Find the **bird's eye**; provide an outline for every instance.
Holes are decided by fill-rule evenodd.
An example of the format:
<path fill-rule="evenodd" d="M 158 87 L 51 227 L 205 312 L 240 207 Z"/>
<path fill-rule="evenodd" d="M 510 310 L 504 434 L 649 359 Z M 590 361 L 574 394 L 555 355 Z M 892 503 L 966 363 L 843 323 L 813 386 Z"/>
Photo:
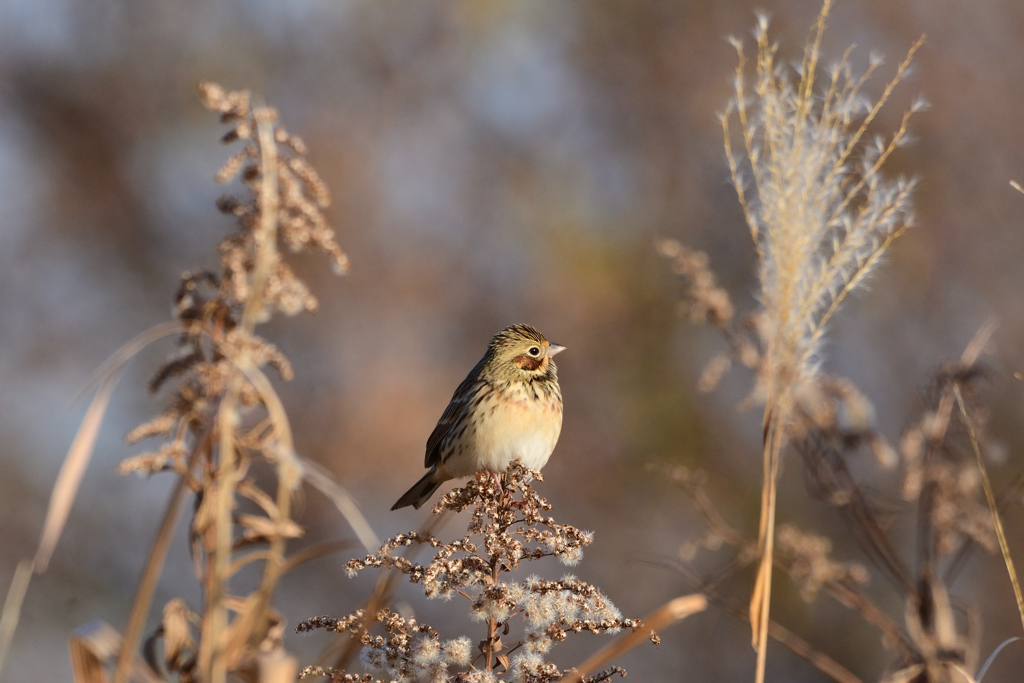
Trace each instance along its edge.
<path fill-rule="evenodd" d="M 528 351 L 529 355 L 534 356 L 535 356 L 539 355 L 540 351 L 539 347 L 535 346 L 532 346 Z"/>

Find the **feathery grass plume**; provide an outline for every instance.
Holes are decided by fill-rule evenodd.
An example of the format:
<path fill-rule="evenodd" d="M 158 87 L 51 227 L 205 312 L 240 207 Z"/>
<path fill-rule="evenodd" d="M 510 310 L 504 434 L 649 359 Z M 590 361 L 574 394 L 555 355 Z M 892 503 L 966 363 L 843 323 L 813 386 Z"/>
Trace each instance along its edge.
<path fill-rule="evenodd" d="M 182 600 L 173 598 L 165 607 L 162 625 L 146 644 L 148 666 L 186 680 L 225 681 L 229 674 L 259 669 L 266 680 L 287 680 L 295 676 L 296 662 L 282 649 L 283 620 L 270 604 L 282 574 L 299 562 L 340 547 L 336 542 L 323 549 L 308 548 L 292 558 L 285 557 L 286 542 L 304 534 L 291 515 L 293 493 L 307 472 L 294 450 L 288 417 L 264 369 L 270 367 L 285 381 L 294 375 L 289 361 L 275 346 L 253 332 L 276 312 L 288 315 L 317 309 L 317 300 L 281 257 L 280 244 L 295 252 L 311 247 L 327 255 L 338 273 L 346 272 L 348 262 L 322 212 L 331 202 L 327 188 L 305 158 L 306 144 L 280 126 L 276 110 L 253 103 L 248 91 L 229 92 L 212 83 L 199 86 L 203 103 L 231 127 L 221 141 L 244 143 L 216 175 L 220 183 L 239 175 L 251 196 L 220 198 L 219 210 L 237 217 L 238 230 L 219 243 L 220 272 L 200 271 L 183 273 L 174 301 L 174 316 L 180 330 L 179 352 L 158 370 L 149 387 L 154 392 L 174 382 L 167 410 L 127 434 L 130 444 L 154 436 L 168 439 L 151 452 L 126 459 L 119 468 L 122 473 L 174 472 L 180 479 L 149 557 L 129 618 L 114 680 L 126 681 L 185 493 L 190 490 L 196 497 L 190 535 L 195 568 L 203 589 L 203 609 L 197 614 Z M 244 565 L 262 562 L 260 581 L 251 594 L 234 597 L 230 580 Z M 277 471 L 276 491 L 263 491 L 248 472 L 253 459 L 263 459 Z M 235 512 L 243 504 L 254 513 Z M 158 662 L 157 645 L 162 642 L 163 654 Z"/>
<path fill-rule="evenodd" d="M 445 639 L 433 628 L 412 618 L 404 618 L 385 607 L 372 613 L 359 609 L 341 618 L 314 617 L 296 627 L 301 632 L 317 629 L 351 633 L 362 643 L 361 664 L 367 673 L 355 673 L 324 666 L 309 666 L 301 676 L 329 676 L 332 680 L 374 682 L 381 680 L 474 683 L 513 681 L 524 683 L 551 683 L 571 673 L 546 660 L 551 649 L 571 632 L 612 633 L 628 628 L 658 642 L 657 636 L 639 620 L 624 618 L 598 588 L 569 574 L 557 581 L 530 576 L 515 582 L 506 577 L 524 562 L 553 558 L 570 567 L 581 562 L 583 548 L 592 542 L 593 534 L 557 522 L 546 514 L 552 508 L 532 487 L 529 480 L 542 480 L 541 473 L 524 468 L 516 461 L 501 478 L 501 486 L 488 473 L 480 472 L 464 486 L 447 493 L 433 508 L 433 513 L 472 511 L 466 535 L 447 544 L 430 533 L 411 532 L 388 539 L 377 552 L 345 565 L 351 575 L 369 567 L 396 571 L 422 587 L 427 598 L 446 600 L 458 595 L 467 600 L 470 617 L 484 624 L 484 637 L 475 642 L 464 636 Z M 429 546 L 435 553 L 430 563 L 422 564 L 394 554 L 397 549 L 418 544 Z M 626 672 L 614 667 L 581 679 L 593 683 Z M 386 635 L 374 635 L 368 628 L 378 622 Z M 509 644 L 514 627 L 516 644 Z"/>
<path fill-rule="evenodd" d="M 757 395 L 764 403 L 764 481 L 759 535 L 760 565 L 751 602 L 752 641 L 758 652 L 758 681 L 763 680 L 770 594 L 777 478 L 781 451 L 788 437 L 800 393 L 817 378 L 821 341 L 826 325 L 842 301 L 869 275 L 893 240 L 912 224 L 910 201 L 913 181 L 883 179 L 880 170 L 893 151 L 907 140 L 907 119 L 923 104 L 912 106 L 893 135 L 865 142 L 867 130 L 907 70 L 920 41 L 913 46 L 876 102 L 865 101 L 864 86 L 882 62 L 873 56 L 864 75 L 854 76 L 848 51 L 829 70 L 822 86 L 818 84 L 820 44 L 831 2 L 826 0 L 808 40 L 796 80 L 776 61 L 777 45 L 769 41 L 767 17 L 760 16 L 754 33 L 757 45 L 754 81 L 749 87 L 745 79 L 746 60 L 741 42 L 733 40 L 739 59 L 734 82 L 736 97 L 721 118 L 730 171 L 759 259 L 760 297 L 763 310 L 758 320 L 762 349 Z M 733 151 L 730 118 L 737 116 L 746 159 L 743 163 Z"/>

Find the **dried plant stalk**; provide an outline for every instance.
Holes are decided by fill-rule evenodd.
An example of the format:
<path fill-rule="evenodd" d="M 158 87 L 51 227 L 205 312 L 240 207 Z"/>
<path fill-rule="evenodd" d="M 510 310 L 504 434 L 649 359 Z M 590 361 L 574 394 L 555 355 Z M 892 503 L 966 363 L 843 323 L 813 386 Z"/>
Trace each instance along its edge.
<path fill-rule="evenodd" d="M 995 327 L 990 320 L 976 333 L 959 361 L 943 368 L 927 395 L 922 418 L 908 427 L 899 445 L 904 489 L 917 504 L 920 553 L 914 570 L 888 537 L 888 525 L 879 521 L 881 516 L 850 472 L 845 461 L 863 448 L 878 450 L 880 437 L 870 425 L 863 399 L 844 379 L 820 378 L 814 391 L 801 396 L 797 407 L 800 431 L 793 444 L 803 458 L 811 493 L 840 512 L 870 560 L 888 576 L 906 603 L 903 628 L 867 597 L 861 588 L 868 576 L 867 567 L 828 559 L 829 540 L 781 526 L 772 564 L 794 579 L 804 599 L 813 599 L 821 589 L 879 629 L 886 645 L 896 656 L 892 672 L 885 680 L 901 680 L 902 676 L 937 682 L 960 680 L 962 672 L 976 671 L 978 624 L 973 611 L 955 603 L 941 577 L 942 560 L 948 560 L 948 569 L 959 565 L 965 548 L 974 543 L 994 552 L 998 532 L 991 513 L 996 498 L 985 493 L 978 461 L 985 442 L 982 413 L 968 404 L 972 384 L 983 375 L 977 361 Z M 679 467 L 671 474 L 704 517 L 711 531 L 700 543 L 688 543 L 679 551 L 685 576 L 694 576 L 684 564 L 693 560 L 698 547 L 717 548 L 723 542 L 736 548 L 736 556 L 704 580 L 690 580 L 716 604 L 722 602 L 715 587 L 759 557 L 757 545 L 731 528 L 714 508 L 703 488 L 703 478 Z M 958 627 L 957 610 L 965 615 L 963 628 Z M 952 410 L 959 405 L 962 418 L 959 422 Z"/>
<path fill-rule="evenodd" d="M 820 45 L 831 3 L 826 0 L 805 47 L 797 83 L 776 62 L 776 47 L 768 38 L 766 17 L 760 17 L 755 33 L 757 45 L 756 76 L 749 93 L 745 79 L 745 58 L 741 42 L 734 41 L 739 60 L 735 78 L 736 98 L 721 119 L 732 178 L 759 256 L 762 310 L 758 330 L 762 348 L 757 396 L 765 405 L 764 419 L 763 484 L 758 547 L 761 559 L 751 602 L 752 639 L 758 654 L 757 681 L 763 681 L 769 614 L 778 472 L 782 448 L 791 434 L 800 391 L 817 379 L 820 342 L 826 325 L 843 300 L 868 276 L 891 243 L 912 223 L 909 202 L 913 181 L 884 181 L 879 171 L 892 152 L 906 140 L 909 111 L 893 137 L 872 146 L 860 145 L 864 134 L 906 72 L 920 41 L 914 45 L 877 102 L 864 106 L 861 88 L 881 61 L 874 59 L 863 77 L 853 77 L 847 53 L 832 69 L 823 93 L 816 93 Z M 733 152 L 729 120 L 734 113 L 740 121 L 747 171 Z"/>
<path fill-rule="evenodd" d="M 277 585 L 287 568 L 348 543 L 310 549 L 288 559 L 285 544 L 304 533 L 291 516 L 292 494 L 310 469 L 295 453 L 288 416 L 264 368 L 273 366 L 285 380 L 292 376 L 291 364 L 274 346 L 258 336 L 254 329 L 277 311 L 288 315 L 317 309 L 317 301 L 282 258 L 279 243 L 295 251 L 311 246 L 327 254 L 340 274 L 348 265 L 322 213 L 331 200 L 323 183 L 305 159 L 306 145 L 279 125 L 276 110 L 252 105 L 249 92 L 230 92 L 210 83 L 200 87 L 204 103 L 231 126 L 223 141 L 245 143 L 218 173 L 220 182 L 239 174 L 251 193 L 249 200 L 225 196 L 218 203 L 221 210 L 238 218 L 239 230 L 219 244 L 222 272 L 185 273 L 176 296 L 174 324 L 182 350 L 159 370 L 150 385 L 154 392 L 175 381 L 171 405 L 155 419 L 131 431 L 130 442 L 161 435 L 170 439 L 155 452 L 127 459 L 120 469 L 145 474 L 169 470 L 180 477 L 136 596 L 115 674 L 115 682 L 126 681 L 168 546 L 177 511 L 187 490 L 196 494 L 198 502 L 191 525 L 193 555 L 205 598 L 200 613 L 183 620 L 179 615 L 192 612 L 182 603 L 167 603 L 163 628 L 148 642 L 164 641 L 164 668 L 186 680 L 225 681 L 230 674 L 255 668 L 265 680 L 288 680 L 296 664 L 282 649 L 283 622 L 271 605 Z M 248 596 L 232 596 L 231 579 L 242 566 L 262 562 L 260 584 Z M 267 461 L 277 472 L 275 493 L 262 491 L 248 474 L 253 457 Z M 374 537 L 353 504 L 348 506 L 363 539 Z M 261 514 L 235 514 L 241 497 L 257 504 Z M 324 471 L 314 471 L 318 488 L 329 491 Z M 198 624 L 198 637 L 192 638 L 193 624 Z M 260 548 L 240 555 L 240 548 Z"/>
<path fill-rule="evenodd" d="M 581 683 L 588 675 L 607 666 L 630 650 L 641 644 L 648 637 L 638 630 L 624 635 L 617 641 L 607 645 L 559 680 L 558 683 Z M 706 610 L 707 600 L 704 595 L 696 594 L 676 598 L 663 605 L 642 620 L 645 627 L 655 632 L 660 631 L 694 614 Z"/>
<path fill-rule="evenodd" d="M 1024 628 L 1024 598 L 1003 528 L 998 508 L 981 452 L 976 434 L 967 411 L 961 391 L 959 386 L 954 386 L 954 393 L 959 407 L 968 429 L 972 447 L 974 451 L 979 471 L 981 475 L 987 503 L 991 512 L 994 529 L 998 539 L 1005 566 L 1012 585 L 1021 622 Z"/>
<path fill-rule="evenodd" d="M 0 671 L 1 673 L 19 620 L 21 606 L 30 584 L 32 575 L 45 572 L 62 533 L 85 471 L 89 464 L 110 398 L 122 375 L 125 364 L 150 343 L 176 332 L 180 329 L 176 323 L 164 323 L 142 333 L 120 349 L 104 363 L 87 385 L 100 383 L 66 456 L 54 485 L 36 554 L 32 560 L 26 559 L 19 563 L 0 615 Z"/>

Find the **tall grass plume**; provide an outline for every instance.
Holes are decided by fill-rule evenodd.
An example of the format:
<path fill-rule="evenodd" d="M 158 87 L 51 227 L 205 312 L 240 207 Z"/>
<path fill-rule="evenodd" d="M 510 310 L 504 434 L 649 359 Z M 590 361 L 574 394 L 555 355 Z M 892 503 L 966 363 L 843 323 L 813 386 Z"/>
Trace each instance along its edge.
<path fill-rule="evenodd" d="M 740 40 L 732 39 L 739 61 L 734 78 L 735 97 L 721 117 L 730 172 L 758 257 L 760 309 L 750 324 L 756 332 L 754 344 L 733 345 L 735 354 L 758 373 L 751 399 L 764 405 L 763 491 L 758 538 L 759 567 L 750 606 L 753 644 L 758 653 L 757 680 L 763 681 L 771 594 L 777 482 L 782 447 L 803 431 L 823 379 L 820 370 L 822 340 L 829 321 L 850 293 L 859 288 L 881 260 L 891 243 L 913 223 L 911 195 L 915 182 L 903 178 L 889 179 L 881 173 L 892 153 L 907 141 L 910 116 L 925 106 L 920 99 L 905 113 L 896 132 L 868 140 L 868 132 L 896 85 L 906 77 L 914 53 L 922 43 L 915 43 L 877 99 L 867 98 L 865 85 L 883 64 L 874 54 L 863 74 L 854 74 L 850 50 L 822 71 L 821 42 L 831 4 L 826 0 L 804 48 L 800 66 L 793 68 L 779 62 L 777 44 L 768 37 L 768 18 L 759 15 L 755 31 L 754 78 L 747 82 L 747 58 Z M 660 248 L 692 283 L 708 282 L 693 253 L 670 241 Z M 712 313 L 730 309 L 729 318 L 713 315 L 708 319 L 722 329 L 731 323 L 731 306 L 725 307 L 719 296 L 708 298 L 718 290 L 697 285 L 694 298 Z M 727 365 L 720 359 L 705 384 L 710 385 Z"/>

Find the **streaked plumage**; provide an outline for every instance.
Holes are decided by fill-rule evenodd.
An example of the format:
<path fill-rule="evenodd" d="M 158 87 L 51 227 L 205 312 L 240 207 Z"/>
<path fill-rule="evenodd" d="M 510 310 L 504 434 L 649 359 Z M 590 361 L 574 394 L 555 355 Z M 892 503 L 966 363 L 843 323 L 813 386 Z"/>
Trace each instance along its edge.
<path fill-rule="evenodd" d="M 528 468 L 539 470 L 546 464 L 557 442 L 562 422 L 562 400 L 553 357 L 565 347 L 550 343 L 534 328 L 527 325 L 514 325 L 501 331 L 492 339 L 484 356 L 460 385 L 427 441 L 424 465 L 431 470 L 395 503 L 393 510 L 408 506 L 421 507 L 441 484 L 451 479 L 469 476 L 479 471 L 502 472 L 517 458 Z"/>

